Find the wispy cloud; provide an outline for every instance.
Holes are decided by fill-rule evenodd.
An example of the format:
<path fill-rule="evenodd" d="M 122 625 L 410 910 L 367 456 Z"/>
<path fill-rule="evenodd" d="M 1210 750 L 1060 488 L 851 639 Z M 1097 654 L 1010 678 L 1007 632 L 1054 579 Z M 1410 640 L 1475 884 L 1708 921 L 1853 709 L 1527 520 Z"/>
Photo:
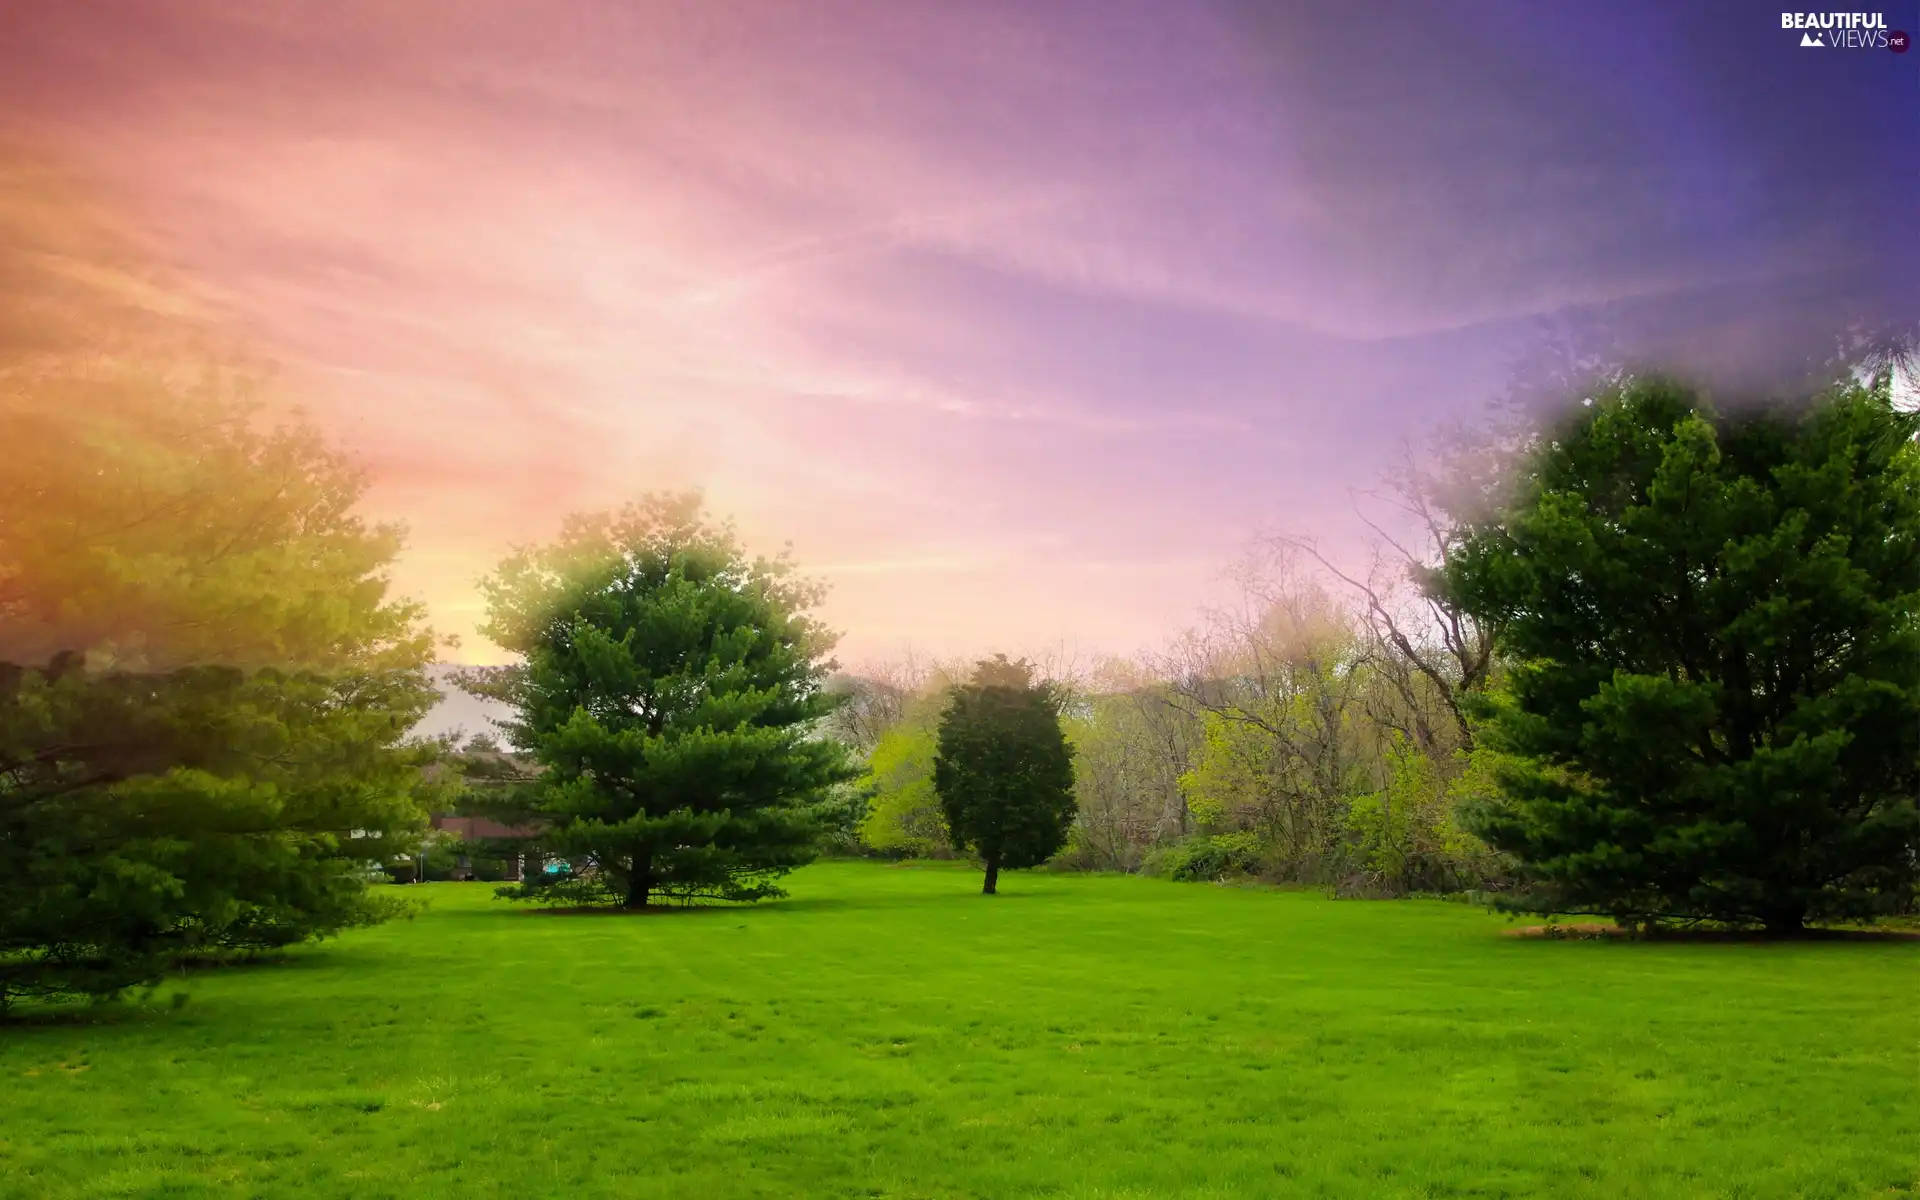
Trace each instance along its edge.
<path fill-rule="evenodd" d="M 1261 522 L 1324 515 L 1400 441 L 1494 391 L 1526 318 L 1572 308 L 1637 305 L 1677 334 L 1728 322 L 1730 292 L 1761 308 L 1795 276 L 1826 271 L 1870 302 L 1905 253 L 1859 223 L 1900 208 L 1883 153 L 1912 130 L 1912 114 L 1867 105 L 1866 75 L 1813 77 L 1730 8 L 1712 20 L 1649 3 L 1631 45 L 1582 16 L 1500 3 L 1296 7 L 1108 0 L 1042 5 L 859 0 L 572 0 L 567 5 L 183 0 L 74 0 L 21 13 L 0 53 L 3 121 L 59 147 L 128 202 L 204 302 L 276 348 L 293 383 L 376 473 L 375 504 L 413 524 L 415 548 L 401 578 L 456 627 L 472 619 L 472 581 L 510 542 L 547 535 L 566 508 L 612 503 L 649 487 L 701 485 L 761 543 L 787 539 L 838 583 L 828 615 L 866 643 L 1034 644 L 1069 630 L 1135 645 L 1207 587 L 1206 571 Z M 1855 135 L 1835 117 L 1865 112 L 1888 125 Z"/>

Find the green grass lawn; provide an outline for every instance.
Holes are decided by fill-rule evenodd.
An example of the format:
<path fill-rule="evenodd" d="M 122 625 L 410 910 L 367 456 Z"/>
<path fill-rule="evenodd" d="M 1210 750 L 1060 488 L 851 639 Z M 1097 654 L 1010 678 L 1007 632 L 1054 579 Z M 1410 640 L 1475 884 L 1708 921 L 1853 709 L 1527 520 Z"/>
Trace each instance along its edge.
<path fill-rule="evenodd" d="M 0 1194 L 11 1197 L 146 1196 L 398 1197 L 1637 1196 L 1795 1197 L 1905 1195 L 1920 1191 L 1919 945 L 1884 944 L 1709 945 L 1539 941 L 1501 937 L 1504 920 L 1462 905 L 1354 901 L 1123 878 L 1011 873 L 999 898 L 977 896 L 977 875 L 954 868 L 830 863 L 794 875 L 791 899 L 756 907 L 630 917 L 538 915 L 493 899 L 489 885 L 428 885 L 428 914 L 301 953 L 293 962 L 195 976 L 184 1008 L 156 1001 L 97 1020 L 0 1027 Z"/>

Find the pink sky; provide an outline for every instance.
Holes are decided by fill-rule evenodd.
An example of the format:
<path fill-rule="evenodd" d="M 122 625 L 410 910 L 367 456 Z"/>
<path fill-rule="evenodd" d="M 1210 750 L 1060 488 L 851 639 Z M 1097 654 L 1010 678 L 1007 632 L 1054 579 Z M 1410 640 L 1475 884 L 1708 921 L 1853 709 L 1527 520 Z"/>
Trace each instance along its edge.
<path fill-rule="evenodd" d="M 1277 22 L 1227 4 L 821 2 L 175 2 L 14 5 L 0 75 L 8 127 L 50 141 L 123 198 L 169 260 L 284 362 L 289 386 L 373 471 L 372 511 L 409 522 L 412 545 L 396 579 L 481 661 L 474 582 L 514 541 L 546 537 L 566 509 L 613 504 L 647 489 L 699 485 L 759 549 L 790 541 L 805 567 L 829 580 L 843 659 L 1072 644 L 1122 653 L 1159 642 L 1187 621 L 1250 535 L 1276 525 L 1347 538 L 1346 489 L 1369 483 L 1396 444 L 1493 393 L 1525 321 L 1578 306 L 1760 288 L 1851 257 L 1845 223 L 1800 225 L 1794 240 L 1727 241 L 1726 228 L 1765 229 L 1777 179 L 1801 179 L 1680 59 L 1640 62 L 1658 104 L 1561 55 L 1530 64 L 1496 22 L 1467 15 L 1414 36 L 1401 16 L 1334 57 L 1340 25 Z M 1566 152 L 1561 132 L 1599 128 L 1592 153 Z"/>

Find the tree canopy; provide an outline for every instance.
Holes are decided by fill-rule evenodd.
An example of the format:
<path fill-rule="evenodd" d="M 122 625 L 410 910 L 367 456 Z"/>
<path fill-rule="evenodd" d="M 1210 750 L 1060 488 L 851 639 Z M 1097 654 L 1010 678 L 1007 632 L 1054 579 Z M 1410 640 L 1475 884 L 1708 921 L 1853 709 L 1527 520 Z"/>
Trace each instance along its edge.
<path fill-rule="evenodd" d="M 543 768 L 523 817 L 544 826 L 538 849 L 573 864 L 574 870 L 535 873 L 514 895 L 645 907 L 654 898 L 752 900 L 779 894 L 777 877 L 814 857 L 818 809 L 856 775 L 841 745 L 817 730 L 837 701 L 825 688 L 832 637 L 810 614 L 821 593 L 785 559 L 747 558 L 731 527 L 706 520 L 697 494 L 658 494 L 611 513 L 568 518 L 556 543 L 515 553 L 483 585 L 489 612 L 483 633 L 524 660 L 475 689 L 515 706 L 507 731 Z"/>
<path fill-rule="evenodd" d="M 1054 688 L 1035 680 L 1031 664 L 1000 656 L 980 662 L 971 680 L 954 688 L 940 723 L 933 781 L 954 846 L 974 850 L 985 866 L 983 893 L 995 894 L 1000 869 L 1037 866 L 1063 848 L 1077 809 L 1071 748 L 1061 724 L 1059 698 Z"/>
<path fill-rule="evenodd" d="M 880 852 L 916 856 L 942 855 L 951 848 L 945 822 L 933 785 L 933 767 L 937 750 L 937 736 L 931 722 L 925 724 L 904 722 L 882 735 L 868 754 L 867 782 L 873 796 L 859 832 L 864 844 Z"/>
<path fill-rule="evenodd" d="M 1891 905 L 1911 886 L 1920 815 L 1920 457 L 1914 416 L 1895 411 L 1885 375 L 1872 385 L 1844 384 L 1810 405 L 1755 406 L 1718 412 L 1690 388 L 1661 379 L 1627 380 L 1539 446 L 1509 510 L 1474 533 L 1449 565 L 1444 585 L 1464 609 L 1501 626 L 1512 668 L 1505 697 L 1491 711 L 1491 734 L 1512 758 L 1501 770 L 1501 794 L 1475 818 L 1482 836 L 1523 860 L 1537 885 L 1531 901 L 1545 910 L 1603 912 L 1624 920 L 1711 919 L 1792 931 L 1808 920 L 1860 916 Z"/>
<path fill-rule="evenodd" d="M 11 461 L 0 483 L 0 1006 L 10 994 L 110 991 L 148 977 L 180 954 L 288 944 L 391 912 L 365 892 L 367 865 L 405 851 L 423 824 L 421 765 L 428 751 L 407 736 L 436 698 L 424 672 L 433 647 L 417 606 L 388 598 L 385 572 L 401 542 L 398 529 L 367 525 L 353 513 L 363 479 L 307 426 L 262 427 L 245 386 L 216 371 L 185 380 L 109 362 L 9 374 L 0 428 Z"/>

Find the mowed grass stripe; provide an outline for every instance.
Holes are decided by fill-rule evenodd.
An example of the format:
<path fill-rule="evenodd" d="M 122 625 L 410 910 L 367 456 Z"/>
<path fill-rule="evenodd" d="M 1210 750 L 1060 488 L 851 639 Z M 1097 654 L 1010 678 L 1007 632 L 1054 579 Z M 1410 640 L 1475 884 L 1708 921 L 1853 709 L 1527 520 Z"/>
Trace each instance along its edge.
<path fill-rule="evenodd" d="M 1434 902 L 1333 902 L 1312 894 L 1177 885 L 1132 878 L 1010 873 L 998 898 L 979 897 L 977 876 L 959 867 L 826 863 L 796 873 L 786 902 L 655 916 L 543 916 L 494 900 L 487 885 L 429 885 L 420 919 L 354 934 L 276 965 L 195 976 L 185 1008 L 157 1005 L 91 1024 L 31 1024 L 0 1029 L 0 1175 L 6 1196 L 702 1197 L 715 1196 L 1898 1196 L 1919 1190 L 1920 1054 L 1912 1005 L 1920 948 L 1911 944 L 1706 945 L 1528 941 L 1500 936 L 1506 922 L 1474 908 Z"/>

